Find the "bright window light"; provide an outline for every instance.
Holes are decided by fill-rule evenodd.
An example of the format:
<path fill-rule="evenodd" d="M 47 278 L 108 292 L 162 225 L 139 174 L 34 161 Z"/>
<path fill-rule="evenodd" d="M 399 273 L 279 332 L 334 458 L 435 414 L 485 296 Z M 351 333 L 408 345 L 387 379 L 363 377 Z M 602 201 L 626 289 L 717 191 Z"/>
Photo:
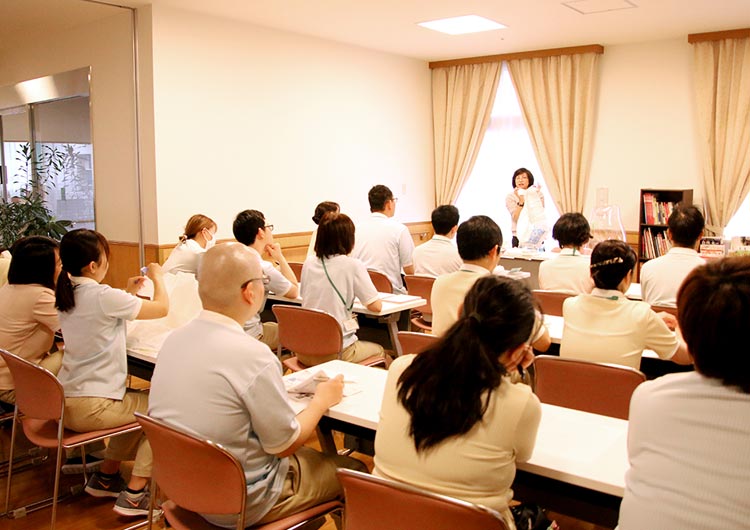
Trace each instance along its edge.
<path fill-rule="evenodd" d="M 440 32 L 452 35 L 466 34 L 501 29 L 506 29 L 505 25 L 499 23 L 477 15 L 467 15 L 418 23 L 420 26 Z"/>

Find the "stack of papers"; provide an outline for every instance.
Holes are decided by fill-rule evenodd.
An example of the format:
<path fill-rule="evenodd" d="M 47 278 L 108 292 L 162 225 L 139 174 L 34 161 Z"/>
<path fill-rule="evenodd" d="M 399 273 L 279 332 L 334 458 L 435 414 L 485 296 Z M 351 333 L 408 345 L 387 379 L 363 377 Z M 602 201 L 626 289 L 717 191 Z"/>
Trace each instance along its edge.
<path fill-rule="evenodd" d="M 336 373 L 329 373 L 323 370 L 304 370 L 306 371 L 297 372 L 284 377 L 284 382 L 287 392 L 294 397 L 310 397 L 315 393 L 318 384 L 336 376 Z M 355 381 L 345 379 L 344 384 L 343 396 L 347 397 L 362 391 L 361 386 Z"/>

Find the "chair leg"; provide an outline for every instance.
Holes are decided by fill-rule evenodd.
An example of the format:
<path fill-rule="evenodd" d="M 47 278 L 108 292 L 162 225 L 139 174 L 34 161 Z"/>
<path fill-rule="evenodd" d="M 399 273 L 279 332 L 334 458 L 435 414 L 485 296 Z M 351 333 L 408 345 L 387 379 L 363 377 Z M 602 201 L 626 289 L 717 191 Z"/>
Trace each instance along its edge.
<path fill-rule="evenodd" d="M 58 500 L 59 484 L 61 471 L 63 448 L 62 444 L 63 428 L 62 422 L 59 422 L 58 431 L 58 441 L 56 461 L 55 474 L 52 502 L 52 511 L 51 530 L 55 530 L 57 505 Z"/>
<path fill-rule="evenodd" d="M 11 486 L 13 462 L 15 445 L 15 440 L 18 423 L 18 410 L 16 406 L 13 418 L 10 449 L 7 481 L 6 488 L 6 492 L 4 514 L 8 514 L 9 510 L 10 490 Z"/>

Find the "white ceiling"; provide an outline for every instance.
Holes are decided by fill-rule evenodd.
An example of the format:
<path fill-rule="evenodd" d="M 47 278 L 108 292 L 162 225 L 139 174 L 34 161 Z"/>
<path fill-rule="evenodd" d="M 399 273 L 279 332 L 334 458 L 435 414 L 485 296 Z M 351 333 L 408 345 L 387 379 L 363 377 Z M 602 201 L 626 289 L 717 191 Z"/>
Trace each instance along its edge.
<path fill-rule="evenodd" d="M 582 11 L 636 5 L 632 8 L 582 14 L 563 4 L 564 0 L 101 0 L 135 7 L 149 4 L 177 7 L 215 16 L 247 21 L 256 24 L 426 60 L 436 60 L 588 44 L 608 45 L 687 37 L 688 33 L 715 31 L 750 27 L 750 0 L 568 0 L 564 2 Z M 0 50 L 15 41 L 37 32 L 52 33 L 109 16 L 118 9 L 85 0 L 0 0 Z M 466 14 L 476 14 L 501 22 L 507 29 L 462 36 L 445 35 L 414 25 L 421 21 Z"/>

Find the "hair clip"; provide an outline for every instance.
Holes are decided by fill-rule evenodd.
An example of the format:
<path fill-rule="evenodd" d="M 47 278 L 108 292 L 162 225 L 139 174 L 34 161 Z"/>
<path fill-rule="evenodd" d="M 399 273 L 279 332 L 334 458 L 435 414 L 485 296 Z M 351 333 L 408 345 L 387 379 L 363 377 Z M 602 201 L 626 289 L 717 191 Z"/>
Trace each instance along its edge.
<path fill-rule="evenodd" d="M 616 264 L 620 264 L 624 263 L 623 257 L 616 257 L 612 258 L 590 265 L 590 269 L 595 269 L 604 266 Z"/>

